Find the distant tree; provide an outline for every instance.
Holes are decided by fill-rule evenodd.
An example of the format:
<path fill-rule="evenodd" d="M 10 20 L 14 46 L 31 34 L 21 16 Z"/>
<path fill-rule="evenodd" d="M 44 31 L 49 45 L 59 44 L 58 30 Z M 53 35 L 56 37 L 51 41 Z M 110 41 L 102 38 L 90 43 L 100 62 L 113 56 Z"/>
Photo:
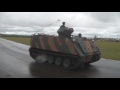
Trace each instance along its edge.
<path fill-rule="evenodd" d="M 94 39 L 95 40 L 97 40 L 97 36 L 95 34 Z"/>

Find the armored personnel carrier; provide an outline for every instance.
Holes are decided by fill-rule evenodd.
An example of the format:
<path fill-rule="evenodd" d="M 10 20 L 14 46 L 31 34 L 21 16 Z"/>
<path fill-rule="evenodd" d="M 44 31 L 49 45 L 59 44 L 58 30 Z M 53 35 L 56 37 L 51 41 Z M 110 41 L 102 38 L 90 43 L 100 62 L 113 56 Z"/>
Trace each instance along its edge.
<path fill-rule="evenodd" d="M 62 67 L 66 69 L 75 69 L 86 64 L 92 63 L 97 61 L 100 60 L 100 56 L 101 54 L 99 48 L 95 46 L 94 42 L 84 37 L 83 38 L 81 34 L 76 35 L 78 36 L 72 35 L 71 35 L 73 32 L 74 31 L 73 28 L 68 28 L 64 26 L 65 24 L 64 22 L 63 24 L 59 29 L 57 32 L 58 32 L 58 35 L 54 35 L 40 34 L 35 35 L 35 34 L 31 36 L 31 40 L 30 41 L 31 47 L 29 48 L 30 56 L 37 62 L 39 62 L 44 59 L 44 62 L 42 63 L 46 63 L 52 65 L 52 64 L 58 66 L 58 67 Z"/>

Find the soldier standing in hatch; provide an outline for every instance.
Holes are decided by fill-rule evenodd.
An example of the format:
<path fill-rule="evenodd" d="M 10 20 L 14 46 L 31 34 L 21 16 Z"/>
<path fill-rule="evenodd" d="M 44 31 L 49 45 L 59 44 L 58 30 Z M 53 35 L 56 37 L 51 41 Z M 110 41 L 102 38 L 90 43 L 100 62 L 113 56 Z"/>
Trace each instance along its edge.
<path fill-rule="evenodd" d="M 61 23 L 64 24 L 59 27 L 65 27 L 65 22 Z"/>
<path fill-rule="evenodd" d="M 61 25 L 57 32 L 59 35 L 63 35 L 66 29 L 65 24 L 65 22 L 61 23 L 64 25 Z"/>
<path fill-rule="evenodd" d="M 57 32 L 59 35 L 60 36 L 65 36 L 70 37 L 72 32 L 74 31 L 73 28 L 69 28 L 65 26 L 65 22 L 61 23 L 64 25 L 61 25 Z"/>
<path fill-rule="evenodd" d="M 65 22 L 61 23 L 64 25 L 61 25 L 57 32 L 60 36 L 64 31 L 65 29 Z"/>

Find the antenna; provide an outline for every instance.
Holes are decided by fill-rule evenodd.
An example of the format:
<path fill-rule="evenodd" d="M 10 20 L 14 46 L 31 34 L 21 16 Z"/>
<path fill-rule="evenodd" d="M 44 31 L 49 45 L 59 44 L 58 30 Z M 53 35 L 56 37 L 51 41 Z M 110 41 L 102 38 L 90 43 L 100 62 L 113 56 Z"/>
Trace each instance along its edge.
<path fill-rule="evenodd" d="M 45 28 L 58 22 L 62 20 L 60 20 L 58 19 L 57 21 L 44 27 L 42 28 L 38 31 L 36 33 Z"/>

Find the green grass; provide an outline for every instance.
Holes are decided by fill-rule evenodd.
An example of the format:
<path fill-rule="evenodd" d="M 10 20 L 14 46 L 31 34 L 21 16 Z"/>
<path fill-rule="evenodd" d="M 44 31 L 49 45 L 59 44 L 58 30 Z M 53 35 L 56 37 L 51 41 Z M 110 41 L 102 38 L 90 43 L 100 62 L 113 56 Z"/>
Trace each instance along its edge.
<path fill-rule="evenodd" d="M 13 41 L 18 42 L 23 44 L 30 45 L 30 38 L 17 37 L 0 37 L 2 38 Z"/>
<path fill-rule="evenodd" d="M 101 56 L 101 57 L 109 59 L 118 60 L 120 60 L 120 42 L 114 42 L 100 41 L 95 41 L 95 45 L 97 45 L 100 49 L 102 55 Z"/>
<path fill-rule="evenodd" d="M 99 47 L 101 52 L 101 57 L 104 58 L 116 60 L 120 60 L 120 42 L 113 42 L 99 41 L 95 41 L 95 45 Z M 4 37 L 4 39 L 6 39 L 21 43 L 25 44 L 30 45 L 30 38 L 26 38 L 14 37 Z"/>

